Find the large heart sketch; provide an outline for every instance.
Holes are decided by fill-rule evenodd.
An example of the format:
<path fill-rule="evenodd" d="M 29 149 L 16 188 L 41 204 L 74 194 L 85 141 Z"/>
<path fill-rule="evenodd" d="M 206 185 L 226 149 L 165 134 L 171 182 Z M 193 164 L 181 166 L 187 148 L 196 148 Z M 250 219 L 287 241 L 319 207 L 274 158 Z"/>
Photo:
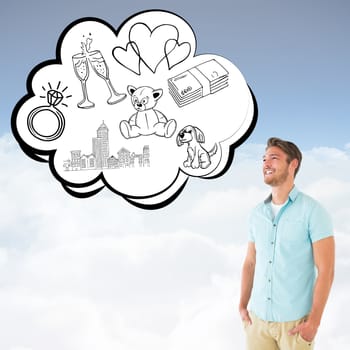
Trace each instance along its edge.
<path fill-rule="evenodd" d="M 149 26 L 144 23 L 136 23 L 129 29 L 129 41 L 124 48 L 120 46 L 115 47 L 113 51 L 114 58 L 123 66 L 136 74 L 140 75 L 140 63 L 143 62 L 146 67 L 155 73 L 160 63 L 165 59 L 166 59 L 169 69 L 184 61 L 190 54 L 191 50 L 191 45 L 187 42 L 179 43 L 179 34 L 178 30 L 174 25 L 166 24 L 159 25 L 152 30 Z"/>

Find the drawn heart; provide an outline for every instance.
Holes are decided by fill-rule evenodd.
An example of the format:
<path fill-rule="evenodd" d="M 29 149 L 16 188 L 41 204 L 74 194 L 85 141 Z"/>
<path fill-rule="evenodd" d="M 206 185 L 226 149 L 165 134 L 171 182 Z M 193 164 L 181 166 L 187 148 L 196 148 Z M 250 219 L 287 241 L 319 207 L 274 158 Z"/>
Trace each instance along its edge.
<path fill-rule="evenodd" d="M 191 50 L 191 45 L 187 42 L 186 42 L 179 44 L 178 41 L 171 39 L 166 42 L 165 48 L 165 52 L 169 70 L 173 68 L 173 67 L 187 59 L 187 57 L 189 57 Z"/>
<path fill-rule="evenodd" d="M 124 67 L 137 74 L 140 75 L 140 61 L 139 52 L 138 48 L 136 44 L 132 42 L 129 42 L 126 47 L 126 49 L 125 49 L 121 47 L 115 47 L 113 50 L 113 55 L 117 62 L 124 66 Z"/>
<path fill-rule="evenodd" d="M 138 50 L 139 57 L 154 74 L 160 62 L 166 57 L 165 46 L 169 40 L 173 40 L 177 41 L 179 34 L 178 30 L 175 26 L 168 24 L 163 24 L 158 26 L 152 30 L 144 23 L 137 23 L 130 28 L 129 37 L 129 41 L 136 43 Z"/>

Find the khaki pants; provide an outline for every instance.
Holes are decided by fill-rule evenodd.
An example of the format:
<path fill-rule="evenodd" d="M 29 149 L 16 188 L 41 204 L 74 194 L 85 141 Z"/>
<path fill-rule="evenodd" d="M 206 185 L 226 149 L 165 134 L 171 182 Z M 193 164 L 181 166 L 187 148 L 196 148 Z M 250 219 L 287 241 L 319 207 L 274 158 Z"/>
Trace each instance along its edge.
<path fill-rule="evenodd" d="M 288 335 L 288 332 L 297 325 L 305 320 L 305 317 L 296 321 L 284 322 L 274 322 L 264 321 L 255 316 L 254 314 L 250 313 L 252 323 L 251 325 L 246 322 L 244 324 L 246 335 L 247 350 L 309 350 L 313 349 L 314 342 L 309 342 L 303 339 L 300 334 L 292 335 Z"/>

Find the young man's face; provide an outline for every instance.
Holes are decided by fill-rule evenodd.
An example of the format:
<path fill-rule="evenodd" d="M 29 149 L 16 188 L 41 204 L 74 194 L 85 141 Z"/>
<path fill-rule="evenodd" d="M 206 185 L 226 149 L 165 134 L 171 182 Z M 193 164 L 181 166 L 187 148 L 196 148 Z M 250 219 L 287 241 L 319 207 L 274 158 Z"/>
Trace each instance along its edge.
<path fill-rule="evenodd" d="M 287 160 L 287 156 L 280 148 L 276 147 L 269 147 L 266 151 L 263 160 L 263 174 L 265 183 L 271 186 L 278 186 L 282 184 L 290 178 L 290 176 L 294 177 L 294 173 L 291 164 Z"/>

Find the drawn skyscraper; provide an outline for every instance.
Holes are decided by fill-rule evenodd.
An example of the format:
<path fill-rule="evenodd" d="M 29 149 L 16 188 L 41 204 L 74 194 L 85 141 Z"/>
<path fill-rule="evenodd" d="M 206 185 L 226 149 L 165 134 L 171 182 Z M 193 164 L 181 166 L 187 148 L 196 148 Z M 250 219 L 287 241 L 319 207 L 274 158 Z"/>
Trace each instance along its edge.
<path fill-rule="evenodd" d="M 143 148 L 143 166 L 148 166 L 149 168 L 150 164 L 150 150 L 148 145 L 145 145 Z"/>
<path fill-rule="evenodd" d="M 104 168 L 108 166 L 107 161 L 107 160 L 109 156 L 109 142 L 108 135 L 109 131 L 107 127 L 104 122 L 103 122 L 99 128 L 97 130 L 97 137 L 92 139 L 93 146 L 93 153 L 96 159 L 96 167 L 99 168 Z"/>

